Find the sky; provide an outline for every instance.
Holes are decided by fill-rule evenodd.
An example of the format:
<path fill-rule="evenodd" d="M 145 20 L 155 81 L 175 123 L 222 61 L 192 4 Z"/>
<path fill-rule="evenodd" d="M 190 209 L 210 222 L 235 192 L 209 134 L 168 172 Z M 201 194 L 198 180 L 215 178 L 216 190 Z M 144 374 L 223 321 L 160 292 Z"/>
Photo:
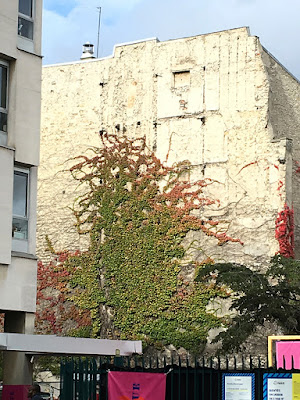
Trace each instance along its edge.
<path fill-rule="evenodd" d="M 249 26 L 251 34 L 259 37 L 262 44 L 271 53 L 293 74 L 300 80 L 300 0 L 147 0 L 44 0 L 43 27 L 43 47 L 44 65 L 66 62 L 76 61 L 80 59 L 83 43 L 89 41 L 97 47 L 97 38 L 99 15 L 97 7 L 101 7 L 101 15 L 99 49 L 99 57 L 111 56 L 115 44 L 156 37 L 161 41 L 197 35 L 245 26 Z"/>

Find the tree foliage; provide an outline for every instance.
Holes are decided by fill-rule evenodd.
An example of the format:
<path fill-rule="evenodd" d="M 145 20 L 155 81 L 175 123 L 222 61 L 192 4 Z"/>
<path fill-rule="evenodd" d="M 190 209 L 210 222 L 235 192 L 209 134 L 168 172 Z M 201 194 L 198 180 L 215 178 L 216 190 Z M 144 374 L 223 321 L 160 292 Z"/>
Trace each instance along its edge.
<path fill-rule="evenodd" d="M 79 232 L 89 234 L 90 244 L 88 251 L 69 257 L 64 265 L 70 275 L 71 299 L 78 308 L 89 310 L 92 321 L 92 336 L 119 337 L 125 339 L 142 339 L 146 344 L 157 345 L 173 344 L 197 351 L 206 339 L 209 329 L 221 325 L 223 321 L 205 308 L 214 296 L 225 296 L 225 291 L 214 284 L 205 285 L 186 277 L 183 271 L 187 265 L 196 270 L 201 264 L 189 258 L 182 242 L 189 230 L 198 231 L 213 238 L 220 245 L 230 241 L 240 242 L 227 235 L 226 226 L 222 222 L 203 218 L 203 209 L 219 203 L 205 195 L 206 188 L 214 182 L 209 179 L 191 181 L 191 166 L 186 162 L 169 167 L 165 165 L 148 149 L 144 138 L 134 139 L 103 134 L 101 148 L 96 150 L 92 157 L 81 157 L 71 170 L 72 175 L 84 188 L 84 195 L 75 200 L 74 209 Z"/>
<path fill-rule="evenodd" d="M 272 259 L 265 273 L 261 273 L 243 265 L 227 263 L 219 264 L 209 264 L 199 271 L 196 280 L 200 282 L 210 282 L 211 280 L 219 287 L 225 287 L 235 293 L 230 308 L 234 315 L 230 321 L 229 328 L 225 331 L 219 334 L 215 341 L 222 340 L 222 347 L 223 351 L 227 351 L 238 350 L 250 335 L 254 333 L 257 327 L 263 326 L 266 321 L 274 322 L 280 326 L 286 334 L 300 334 L 300 310 L 299 306 L 300 286 L 300 262 L 291 258 L 287 258 L 280 255 L 276 255 Z"/>

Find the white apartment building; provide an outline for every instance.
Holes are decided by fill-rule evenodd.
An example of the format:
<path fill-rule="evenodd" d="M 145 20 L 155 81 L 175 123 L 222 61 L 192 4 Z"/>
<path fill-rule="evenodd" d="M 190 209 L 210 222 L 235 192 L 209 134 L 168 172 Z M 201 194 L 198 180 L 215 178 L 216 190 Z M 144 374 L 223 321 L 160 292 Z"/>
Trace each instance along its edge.
<path fill-rule="evenodd" d="M 36 204 L 37 170 L 39 159 L 41 76 L 41 38 L 42 0 L 1 0 L 0 5 L 0 193 L 0 312 L 5 314 L 4 331 L 16 333 L 32 333 L 34 326 L 34 315 L 36 307 L 36 278 L 37 263 L 35 255 L 36 239 Z M 4 384 L 26 384 L 31 382 L 32 376 L 31 366 L 24 353 L 13 352 L 4 354 Z"/>

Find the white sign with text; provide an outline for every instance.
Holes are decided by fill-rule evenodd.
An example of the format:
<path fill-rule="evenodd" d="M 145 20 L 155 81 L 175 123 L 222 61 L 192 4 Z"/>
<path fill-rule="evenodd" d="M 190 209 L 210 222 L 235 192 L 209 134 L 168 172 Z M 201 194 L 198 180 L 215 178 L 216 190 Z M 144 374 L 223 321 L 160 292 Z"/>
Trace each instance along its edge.
<path fill-rule="evenodd" d="M 267 400 L 292 400 L 292 379 L 269 378 L 268 378 L 268 387 Z"/>
<path fill-rule="evenodd" d="M 232 376 L 229 375 L 225 376 L 225 400 L 252 400 L 252 381 L 253 377 L 251 376 Z"/>

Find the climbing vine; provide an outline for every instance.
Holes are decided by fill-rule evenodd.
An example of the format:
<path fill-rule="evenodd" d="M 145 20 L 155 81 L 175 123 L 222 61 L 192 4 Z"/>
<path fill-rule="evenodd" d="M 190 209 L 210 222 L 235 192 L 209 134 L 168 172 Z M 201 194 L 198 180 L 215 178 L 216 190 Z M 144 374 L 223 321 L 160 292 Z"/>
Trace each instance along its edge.
<path fill-rule="evenodd" d="M 96 150 L 91 157 L 79 157 L 71 170 L 72 175 L 84 188 L 84 195 L 75 200 L 74 209 L 79 234 L 88 234 L 90 238 L 89 250 L 80 254 L 73 254 L 65 260 L 64 267 L 69 275 L 69 286 L 72 290 L 68 297 L 79 309 L 89 311 L 92 322 L 92 336 L 111 337 L 125 339 L 142 339 L 145 344 L 160 346 L 171 344 L 197 352 L 206 340 L 209 329 L 222 325 L 223 320 L 207 310 L 208 301 L 217 296 L 228 296 L 227 292 L 211 283 L 207 285 L 194 281 L 192 274 L 185 274 L 185 268 L 197 272 L 202 262 L 192 260 L 182 242 L 189 231 L 197 231 L 212 238 L 219 246 L 229 242 L 241 242 L 227 235 L 227 226 L 225 222 L 203 217 L 203 211 L 209 207 L 218 206 L 218 202 L 205 195 L 206 188 L 214 183 L 211 179 L 191 181 L 192 169 L 187 161 L 170 167 L 166 166 L 148 149 L 144 138 L 132 139 L 105 134 L 101 138 L 101 148 Z"/>
<path fill-rule="evenodd" d="M 279 212 L 275 223 L 275 237 L 279 243 L 279 254 L 285 257 L 290 258 L 294 258 L 294 210 L 290 208 L 285 203 L 284 210 Z"/>
<path fill-rule="evenodd" d="M 79 308 L 73 303 L 68 300 L 69 285 L 70 273 L 64 268 L 64 264 L 69 257 L 74 256 L 78 256 L 80 252 L 71 253 L 66 251 L 58 254 L 52 254 L 52 260 L 48 263 L 38 262 L 37 281 L 37 298 L 36 327 L 36 332 L 44 334 L 70 335 L 81 336 L 89 336 L 91 323 L 90 313 L 87 309 L 83 310 Z"/>

